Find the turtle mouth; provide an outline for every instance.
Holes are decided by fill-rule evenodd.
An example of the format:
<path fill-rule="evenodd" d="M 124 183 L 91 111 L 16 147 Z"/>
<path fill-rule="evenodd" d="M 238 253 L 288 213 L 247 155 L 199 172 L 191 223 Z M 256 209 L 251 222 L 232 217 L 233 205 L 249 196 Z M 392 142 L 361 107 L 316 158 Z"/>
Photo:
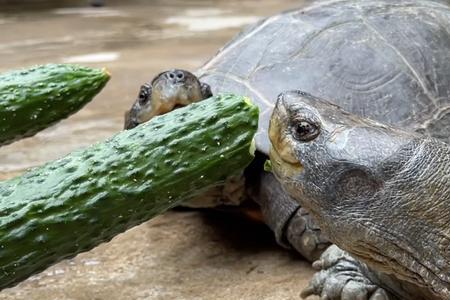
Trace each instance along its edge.
<path fill-rule="evenodd" d="M 284 107 L 279 107 L 277 106 L 273 112 L 269 128 L 269 138 L 271 142 L 271 146 L 269 154 L 273 167 L 274 172 L 276 176 L 281 178 L 286 177 L 292 177 L 303 171 L 303 166 L 296 156 L 294 152 L 292 141 L 289 138 L 285 133 L 287 115 Z"/>
<path fill-rule="evenodd" d="M 171 86 L 173 87 L 177 87 L 177 88 L 182 86 L 186 86 L 187 88 L 187 86 L 186 82 L 182 81 L 184 82 L 174 82 L 166 83 L 166 84 Z"/>
<path fill-rule="evenodd" d="M 277 150 L 275 146 L 271 146 L 269 156 L 270 156 L 270 160 L 272 164 L 272 168 L 276 176 L 280 178 L 293 177 L 304 171 L 304 167 L 298 160 L 294 161 L 283 159 L 283 155 L 282 157 Z"/>

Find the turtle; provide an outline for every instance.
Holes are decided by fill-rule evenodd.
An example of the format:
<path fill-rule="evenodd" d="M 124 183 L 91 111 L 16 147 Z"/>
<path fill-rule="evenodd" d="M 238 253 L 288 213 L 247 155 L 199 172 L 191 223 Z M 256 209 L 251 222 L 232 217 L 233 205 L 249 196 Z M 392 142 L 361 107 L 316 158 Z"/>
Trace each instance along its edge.
<path fill-rule="evenodd" d="M 311 213 L 321 228 L 335 245 L 326 250 L 321 259 L 315 263 L 322 271 L 315 275 L 310 289 L 325 289 L 329 299 L 340 298 L 338 289 L 330 280 L 330 273 L 341 272 L 341 281 L 355 269 L 392 294 L 395 299 L 418 299 L 422 300 L 450 299 L 450 204 L 450 145 L 441 139 L 372 120 L 350 113 L 335 105 L 339 100 L 326 100 L 298 90 L 284 92 L 278 98 L 271 120 L 269 133 L 272 144 L 270 155 L 274 173 L 291 197 L 296 200 Z M 449 133 L 450 123 L 446 123 L 444 128 Z M 347 275 L 343 275 L 342 269 L 346 269 Z"/>
<path fill-rule="evenodd" d="M 158 111 L 157 107 L 168 107 L 172 109 L 184 103 L 190 94 L 201 95 L 191 101 L 199 101 L 213 94 L 232 92 L 250 97 L 260 108 L 259 128 L 255 138 L 257 151 L 255 160 L 244 174 L 243 180 L 233 180 L 234 186 L 243 181 L 243 188 L 227 188 L 220 201 L 196 202 L 196 206 L 208 206 L 247 203 L 249 198 L 258 204 L 266 223 L 273 231 L 277 242 L 284 247 L 295 249 L 308 260 L 315 261 L 330 245 L 328 239 L 308 212 L 288 194 L 270 172 L 264 172 L 262 165 L 269 153 L 270 145 L 268 134 L 269 120 L 278 95 L 288 90 L 301 90 L 326 99 L 336 99 L 337 103 L 348 111 L 361 116 L 402 127 L 407 130 L 435 136 L 448 141 L 447 126 L 450 122 L 450 109 L 448 105 L 450 80 L 450 7 L 443 2 L 427 0 L 401 0 L 397 1 L 377 0 L 335 0 L 317 2 L 305 7 L 284 12 L 264 19 L 246 28 L 221 49 L 199 69 L 192 73 L 185 70 L 173 69 L 163 72 L 141 87 L 138 97 L 126 115 L 125 127 L 129 129 L 166 110 Z M 330 274 L 329 282 L 333 282 L 345 299 L 389 299 L 390 295 L 385 289 L 380 288 L 360 272 L 355 271 L 351 274 L 360 274 L 359 278 L 350 280 L 339 274 Z M 303 295 L 326 293 L 326 289 L 310 288 Z M 236 196 L 241 191 L 247 191 L 243 197 Z"/>

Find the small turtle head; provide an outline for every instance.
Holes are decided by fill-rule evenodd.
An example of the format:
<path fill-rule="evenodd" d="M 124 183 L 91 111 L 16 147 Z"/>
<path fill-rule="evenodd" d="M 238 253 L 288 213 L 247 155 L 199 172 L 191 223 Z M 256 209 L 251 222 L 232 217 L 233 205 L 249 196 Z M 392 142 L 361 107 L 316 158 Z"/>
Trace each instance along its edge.
<path fill-rule="evenodd" d="M 173 69 L 161 73 L 154 78 L 151 82 L 143 85 L 140 90 L 138 97 L 130 110 L 125 114 L 125 128 L 130 129 L 149 120 L 155 116 L 167 113 L 178 107 L 186 106 L 188 104 L 202 100 L 212 95 L 208 86 L 200 82 L 195 75 L 187 71 L 178 69 Z"/>

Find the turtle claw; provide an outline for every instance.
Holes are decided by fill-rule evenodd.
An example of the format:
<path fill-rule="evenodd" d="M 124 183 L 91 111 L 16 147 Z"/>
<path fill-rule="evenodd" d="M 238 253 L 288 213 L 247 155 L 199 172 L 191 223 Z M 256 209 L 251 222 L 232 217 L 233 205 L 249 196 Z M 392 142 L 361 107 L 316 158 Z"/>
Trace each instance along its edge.
<path fill-rule="evenodd" d="M 300 295 L 304 299 L 313 295 L 319 296 L 321 300 L 393 300 L 385 290 L 379 287 L 367 278 L 361 271 L 359 263 L 344 251 L 333 245 L 324 252 L 319 260 L 313 263 L 313 268 L 319 271 L 313 277 L 308 287 L 303 290 Z"/>
<path fill-rule="evenodd" d="M 304 289 L 302 291 L 300 295 L 302 299 L 304 299 L 312 295 L 315 295 L 314 288 L 311 284 L 309 285 Z"/>
<path fill-rule="evenodd" d="M 372 295 L 369 299 L 370 300 L 389 300 L 390 298 L 385 290 L 381 288 L 378 288 Z"/>
<path fill-rule="evenodd" d="M 320 270 L 324 268 L 324 261 L 320 259 L 318 260 L 313 262 L 312 265 L 313 269 L 320 271 Z"/>

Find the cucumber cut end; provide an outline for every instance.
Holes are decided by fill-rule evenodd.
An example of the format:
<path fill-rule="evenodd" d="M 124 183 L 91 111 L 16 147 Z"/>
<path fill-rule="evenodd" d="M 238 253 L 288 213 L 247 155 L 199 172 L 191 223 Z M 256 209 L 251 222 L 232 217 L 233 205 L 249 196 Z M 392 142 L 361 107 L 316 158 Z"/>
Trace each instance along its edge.
<path fill-rule="evenodd" d="M 264 170 L 265 172 L 269 172 L 272 173 L 272 164 L 270 160 L 266 160 L 264 164 Z"/>
<path fill-rule="evenodd" d="M 254 106 L 254 105 L 252 101 L 249 97 L 244 97 L 244 103 L 245 103 L 249 106 Z"/>
<path fill-rule="evenodd" d="M 102 72 L 106 75 L 104 76 L 108 78 L 106 79 L 110 79 L 111 77 L 111 72 L 106 68 L 102 68 Z"/>
<path fill-rule="evenodd" d="M 255 156 L 256 146 L 256 142 L 255 138 L 253 138 L 250 145 L 249 152 L 252 156 Z"/>

